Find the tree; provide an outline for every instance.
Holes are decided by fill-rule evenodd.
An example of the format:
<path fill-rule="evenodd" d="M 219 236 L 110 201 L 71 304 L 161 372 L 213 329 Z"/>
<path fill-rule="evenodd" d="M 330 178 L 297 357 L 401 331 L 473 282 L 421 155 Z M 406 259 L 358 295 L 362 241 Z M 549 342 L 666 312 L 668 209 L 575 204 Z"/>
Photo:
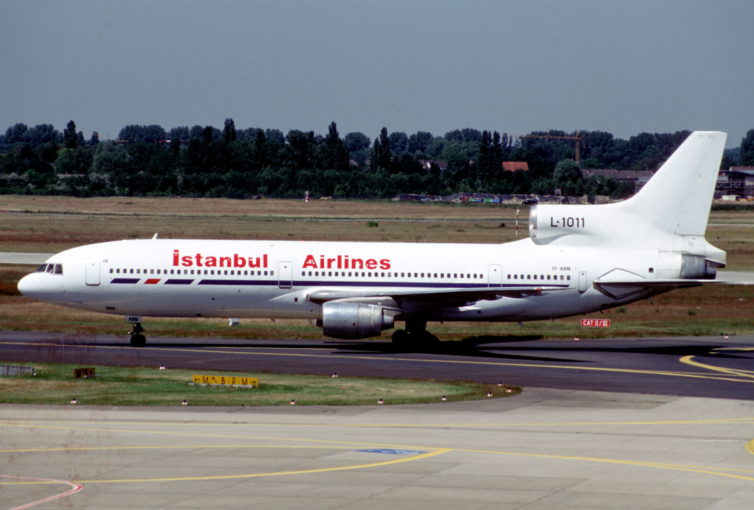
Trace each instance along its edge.
<path fill-rule="evenodd" d="M 349 153 L 351 153 L 369 148 L 371 142 L 368 136 L 360 132 L 351 132 L 346 134 L 344 138 L 344 144 L 347 149 Z"/>
<path fill-rule="evenodd" d="M 201 137 L 204 128 L 198 125 L 195 125 L 190 129 L 188 138 L 191 139 L 197 139 Z"/>
<path fill-rule="evenodd" d="M 48 163 L 52 163 L 56 161 L 58 154 L 59 147 L 54 140 L 46 143 L 42 146 L 41 157 L 44 161 Z"/>
<path fill-rule="evenodd" d="M 124 146 L 111 142 L 100 144 L 95 148 L 92 163 L 92 172 L 98 174 L 113 175 L 123 171 L 128 165 L 129 160 L 131 159 Z"/>
<path fill-rule="evenodd" d="M 479 130 L 471 128 L 465 128 L 461 130 L 463 137 L 463 141 L 468 142 L 476 142 L 480 141 L 482 134 Z"/>
<path fill-rule="evenodd" d="M 344 143 L 340 138 L 337 129 L 336 123 L 332 122 L 329 126 L 328 131 L 328 135 L 323 139 L 320 158 L 322 166 L 322 170 L 339 170 L 341 171 L 349 169 L 349 154 Z"/>
<path fill-rule="evenodd" d="M 288 166 L 295 170 L 300 170 L 314 167 L 314 158 L 316 151 L 316 141 L 313 131 L 305 132 L 298 130 L 291 130 L 286 137 L 288 158 Z"/>
<path fill-rule="evenodd" d="M 556 167 L 552 179 L 554 187 L 561 190 L 561 194 L 565 196 L 574 196 L 583 194 L 584 184 L 583 176 L 579 167 L 574 160 L 568 159 L 559 162 Z"/>
<path fill-rule="evenodd" d="M 27 139 L 26 135 L 27 135 L 28 128 L 25 124 L 21 123 L 17 123 L 7 129 L 5 133 L 5 143 L 11 145 L 9 144 L 20 143 L 25 142 Z"/>
<path fill-rule="evenodd" d="M 746 166 L 750 166 L 754 165 L 754 129 L 747 131 L 746 136 L 742 139 L 741 144 L 741 151 L 740 156 L 741 164 Z"/>
<path fill-rule="evenodd" d="M 36 146 L 50 142 L 54 142 L 58 135 L 58 133 L 51 124 L 39 124 L 29 129 L 26 135 L 26 139 L 32 146 Z"/>
<path fill-rule="evenodd" d="M 65 130 L 63 134 L 63 140 L 65 148 L 74 149 L 78 146 L 78 138 L 76 130 L 76 126 L 73 120 L 70 120 L 67 125 Z"/>
<path fill-rule="evenodd" d="M 490 133 L 486 130 L 484 130 L 481 135 L 480 141 L 479 142 L 478 155 L 476 163 L 477 177 L 484 179 L 492 174 L 492 143 Z"/>
<path fill-rule="evenodd" d="M 167 135 L 170 140 L 186 141 L 190 138 L 189 129 L 187 126 L 177 127 L 171 128 Z"/>
<path fill-rule="evenodd" d="M 223 136 L 224 142 L 228 143 L 232 142 L 236 140 L 236 131 L 234 122 L 232 118 L 227 118 L 224 123 Z"/>
<path fill-rule="evenodd" d="M 74 149 L 65 148 L 60 151 L 57 158 L 56 167 L 57 174 L 87 174 L 92 166 L 93 152 L 91 148 L 87 147 L 78 147 Z"/>
<path fill-rule="evenodd" d="M 392 158 L 390 146 L 390 141 L 387 128 L 383 127 L 378 138 L 376 138 L 373 145 L 372 158 L 372 167 L 375 169 L 380 169 L 388 170 L 391 164 Z"/>
<path fill-rule="evenodd" d="M 408 143 L 408 151 L 413 154 L 420 153 L 424 153 L 428 151 L 428 148 L 434 139 L 433 135 L 429 132 L 420 131 L 409 136 Z"/>
<path fill-rule="evenodd" d="M 408 137 L 406 133 L 402 132 L 392 132 L 389 137 L 391 151 L 395 156 L 399 156 L 404 153 L 408 151 Z"/>
<path fill-rule="evenodd" d="M 166 139 L 166 133 L 162 127 L 158 125 L 127 125 L 119 131 L 118 139 L 130 142 L 131 143 L 155 143 Z"/>

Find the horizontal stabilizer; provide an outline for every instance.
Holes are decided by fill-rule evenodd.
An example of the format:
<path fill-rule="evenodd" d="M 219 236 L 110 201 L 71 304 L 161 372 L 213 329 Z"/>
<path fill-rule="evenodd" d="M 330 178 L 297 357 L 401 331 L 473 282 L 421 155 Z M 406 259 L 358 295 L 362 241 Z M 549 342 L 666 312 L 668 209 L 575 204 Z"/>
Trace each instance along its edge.
<path fill-rule="evenodd" d="M 612 281 L 606 281 L 594 280 L 594 287 L 607 295 L 614 298 L 623 298 L 633 294 L 637 294 L 649 291 L 654 294 L 680 288 L 686 288 L 709 284 L 727 285 L 730 284 L 742 284 L 739 282 L 733 282 L 721 280 L 705 279 L 644 279 L 640 280 Z"/>

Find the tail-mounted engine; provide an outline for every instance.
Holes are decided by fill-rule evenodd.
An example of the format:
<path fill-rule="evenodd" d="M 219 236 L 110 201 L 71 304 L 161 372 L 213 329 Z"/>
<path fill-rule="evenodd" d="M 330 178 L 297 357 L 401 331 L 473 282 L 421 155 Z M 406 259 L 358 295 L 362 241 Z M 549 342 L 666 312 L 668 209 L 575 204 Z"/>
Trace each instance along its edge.
<path fill-rule="evenodd" d="M 530 237 L 534 243 L 540 245 L 549 243 L 564 236 L 583 235 L 600 235 L 607 232 L 603 232 L 605 225 L 604 212 L 608 212 L 601 206 L 567 205 L 537 205 L 530 208 L 529 225 L 529 231 Z"/>
<path fill-rule="evenodd" d="M 376 305 L 355 302 L 337 301 L 329 301 L 322 304 L 322 315 L 321 324 L 324 335 L 335 338 L 350 339 L 358 339 L 378 336 L 382 330 L 394 327 L 394 317 L 386 313 L 383 307 Z"/>

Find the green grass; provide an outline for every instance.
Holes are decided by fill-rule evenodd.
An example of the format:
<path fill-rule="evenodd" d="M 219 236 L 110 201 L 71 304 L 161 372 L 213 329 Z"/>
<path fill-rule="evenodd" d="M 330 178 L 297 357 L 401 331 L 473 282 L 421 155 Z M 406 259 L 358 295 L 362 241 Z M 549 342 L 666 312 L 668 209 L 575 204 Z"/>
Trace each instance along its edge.
<path fill-rule="evenodd" d="M 80 405 L 157 406 L 180 406 L 184 399 L 191 406 L 288 406 L 293 399 L 297 405 L 362 405 L 377 404 L 380 398 L 386 405 L 397 404 L 441 402 L 443 396 L 452 401 L 488 398 L 488 391 L 495 397 L 510 396 L 520 393 L 520 388 L 511 386 L 485 385 L 467 382 L 451 382 L 289 375 L 211 371 L 161 370 L 155 368 L 96 366 L 96 377 L 87 379 L 73 377 L 75 365 L 5 362 L 0 362 L 4 365 L 35 366 L 37 376 L 0 376 L 0 403 L 69 405 L 74 396 Z M 258 388 L 195 385 L 190 381 L 193 374 L 257 377 L 261 380 Z"/>

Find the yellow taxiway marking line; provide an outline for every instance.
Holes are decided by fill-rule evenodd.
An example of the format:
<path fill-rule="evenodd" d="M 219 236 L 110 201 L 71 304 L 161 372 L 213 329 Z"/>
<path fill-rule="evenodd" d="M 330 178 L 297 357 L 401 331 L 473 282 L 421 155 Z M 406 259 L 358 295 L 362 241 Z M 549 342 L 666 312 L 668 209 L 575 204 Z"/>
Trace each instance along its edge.
<path fill-rule="evenodd" d="M 155 445 L 119 446 L 115 447 L 111 446 L 91 447 L 60 447 L 40 448 L 12 449 L 0 450 L 0 453 L 52 453 L 63 452 L 68 453 L 77 452 L 121 450 L 125 451 L 132 450 L 167 450 L 174 449 L 179 450 L 212 448 L 217 449 L 297 449 L 304 450 L 308 449 L 349 450 L 353 450 L 354 446 L 337 446 L 277 445 L 260 445 L 238 444 L 221 445 L 213 444 L 190 444 L 188 445 L 173 445 L 169 446 Z"/>
<path fill-rule="evenodd" d="M 172 430 L 152 430 L 141 428 L 111 428 L 100 425 L 96 426 L 86 426 L 88 422 L 82 422 L 85 426 L 73 427 L 62 425 L 53 425 L 21 424 L 8 421 L 0 423 L 9 427 L 56 430 L 97 432 L 147 434 L 183 437 L 201 437 L 205 438 L 259 440 L 270 441 L 310 443 L 324 445 L 328 447 L 337 448 L 332 445 L 340 445 L 339 448 L 399 448 L 403 450 L 426 450 L 427 448 L 410 445 L 397 446 L 394 444 L 359 441 L 327 440 L 273 436 L 266 436 L 254 434 L 232 434 L 197 432 L 183 432 Z M 18 450 L 0 450 L 0 453 L 14 453 Z M 173 427 L 179 423 L 161 423 Z M 213 425 L 204 422 L 203 425 Z M 154 422 L 149 425 L 154 426 Z M 304 424 L 302 426 L 309 426 Z"/>
<path fill-rule="evenodd" d="M 387 461 L 332 467 L 259 473 L 181 477 L 143 478 L 77 480 L 71 483 L 86 485 L 93 484 L 138 483 L 197 481 L 244 479 L 278 476 L 286 476 L 365 469 L 385 466 L 421 460 L 443 454 L 452 450 L 442 448 L 429 452 Z M 17 481 L 19 482 L 0 482 L 0 486 L 5 485 L 40 485 L 53 483 L 49 482 Z M 120 449 L 116 447 L 112 449 Z"/>
<path fill-rule="evenodd" d="M 464 449 L 453 450 L 453 451 L 490 454 L 518 456 L 536 458 L 543 458 L 611 464 L 654 468 L 677 471 L 692 472 L 709 475 L 743 480 L 748 481 L 754 481 L 754 471 L 730 468 L 713 468 L 701 466 L 628 460 L 557 455 L 499 451 Z M 735 474 L 735 472 L 746 473 L 752 473 L 752 475 Z"/>
<path fill-rule="evenodd" d="M 570 461 L 641 467 L 666 470 L 688 472 L 747 481 L 754 481 L 754 470 L 690 465 L 645 461 L 537 453 L 457 448 L 423 448 L 432 451 L 392 460 L 343 466 L 257 473 L 172 477 L 73 480 L 69 483 L 85 485 L 94 484 L 180 482 L 189 481 L 205 481 L 258 478 L 264 477 L 302 475 L 373 468 L 421 460 L 449 453 L 464 453 L 548 459 Z M 0 482 L 0 486 L 9 485 L 47 485 L 61 482 L 39 480 L 37 481 L 18 481 Z M 183 449 L 204 448 L 226 448 L 230 446 L 216 446 L 203 444 L 191 446 L 174 446 L 169 448 Z M 143 446 L 145 447 L 133 447 L 91 448 L 95 450 L 107 449 L 116 450 L 139 448 L 149 449 L 162 447 Z M 258 446 L 248 445 L 245 448 L 255 448 Z M 260 446 L 264 448 L 276 448 L 268 446 Z M 55 448 L 50 451 L 60 450 Z M 286 448 L 297 448 L 290 446 Z"/>
<path fill-rule="evenodd" d="M 427 423 L 358 423 L 333 425 L 329 423 L 307 423 L 303 424 L 272 422 L 250 422 L 228 423 L 202 422 L 161 422 L 158 424 L 167 427 L 182 427 L 200 425 L 219 427 L 263 427 L 278 428 L 319 427 L 353 429 L 392 428 L 465 429 L 495 428 L 546 427 L 622 426 L 657 426 L 680 425 L 701 425 L 754 423 L 754 416 L 750 417 L 671 420 L 606 421 L 556 422 L 497 422 L 475 423 L 456 423 L 446 422 L 441 424 Z M 0 420 L 0 425 L 9 427 L 58 429 L 69 430 L 71 425 L 78 425 L 80 431 L 146 432 L 143 428 L 138 428 L 146 425 L 154 427 L 154 422 L 132 421 L 97 422 L 78 420 L 56 420 L 57 425 L 46 425 L 26 420 Z M 259 436 L 213 433 L 196 433 L 195 435 L 225 438 L 259 438 Z M 151 431 L 157 434 L 193 434 L 172 431 Z M 135 428 L 106 428 L 105 425 L 118 426 L 131 426 Z M 18 450 L 4 450 L 0 449 L 0 453 Z M 343 441 L 332 441 L 342 445 Z"/>
<path fill-rule="evenodd" d="M 733 369 L 722 367 L 700 362 L 694 360 L 695 355 L 688 355 L 680 358 L 681 363 L 711 371 L 717 372 L 750 379 L 754 382 L 754 371 L 739 369 Z M 728 351 L 738 349 L 724 349 Z M 749 350 L 747 349 L 739 349 L 742 350 Z M 719 351 L 716 350 L 712 352 Z"/>
<path fill-rule="evenodd" d="M 447 364 L 533 368 L 634 374 L 641 375 L 657 375 L 662 376 L 750 383 L 754 383 L 754 379 L 734 373 L 735 377 L 730 377 L 700 373 L 669 371 L 660 371 L 603 367 L 576 366 L 566 365 L 488 361 L 455 360 L 443 359 L 409 358 L 382 356 L 339 355 L 337 359 L 355 359 L 362 360 L 443 364 Z M 186 353 L 217 354 L 231 354 L 247 356 L 269 356 L 315 358 L 332 358 L 331 354 L 315 354 L 278 352 L 242 351 L 223 349 L 199 349 L 181 348 L 179 352 Z M 47 346 L 61 348 L 79 348 L 86 349 L 90 347 L 86 345 L 73 345 L 46 343 L 42 342 L 36 343 L 22 342 L 0 341 L 0 344 L 33 346 Z M 115 346 L 98 346 L 99 349 L 130 350 L 144 351 L 145 347 Z M 174 352 L 174 349 L 147 346 L 148 351 L 159 351 Z"/>

